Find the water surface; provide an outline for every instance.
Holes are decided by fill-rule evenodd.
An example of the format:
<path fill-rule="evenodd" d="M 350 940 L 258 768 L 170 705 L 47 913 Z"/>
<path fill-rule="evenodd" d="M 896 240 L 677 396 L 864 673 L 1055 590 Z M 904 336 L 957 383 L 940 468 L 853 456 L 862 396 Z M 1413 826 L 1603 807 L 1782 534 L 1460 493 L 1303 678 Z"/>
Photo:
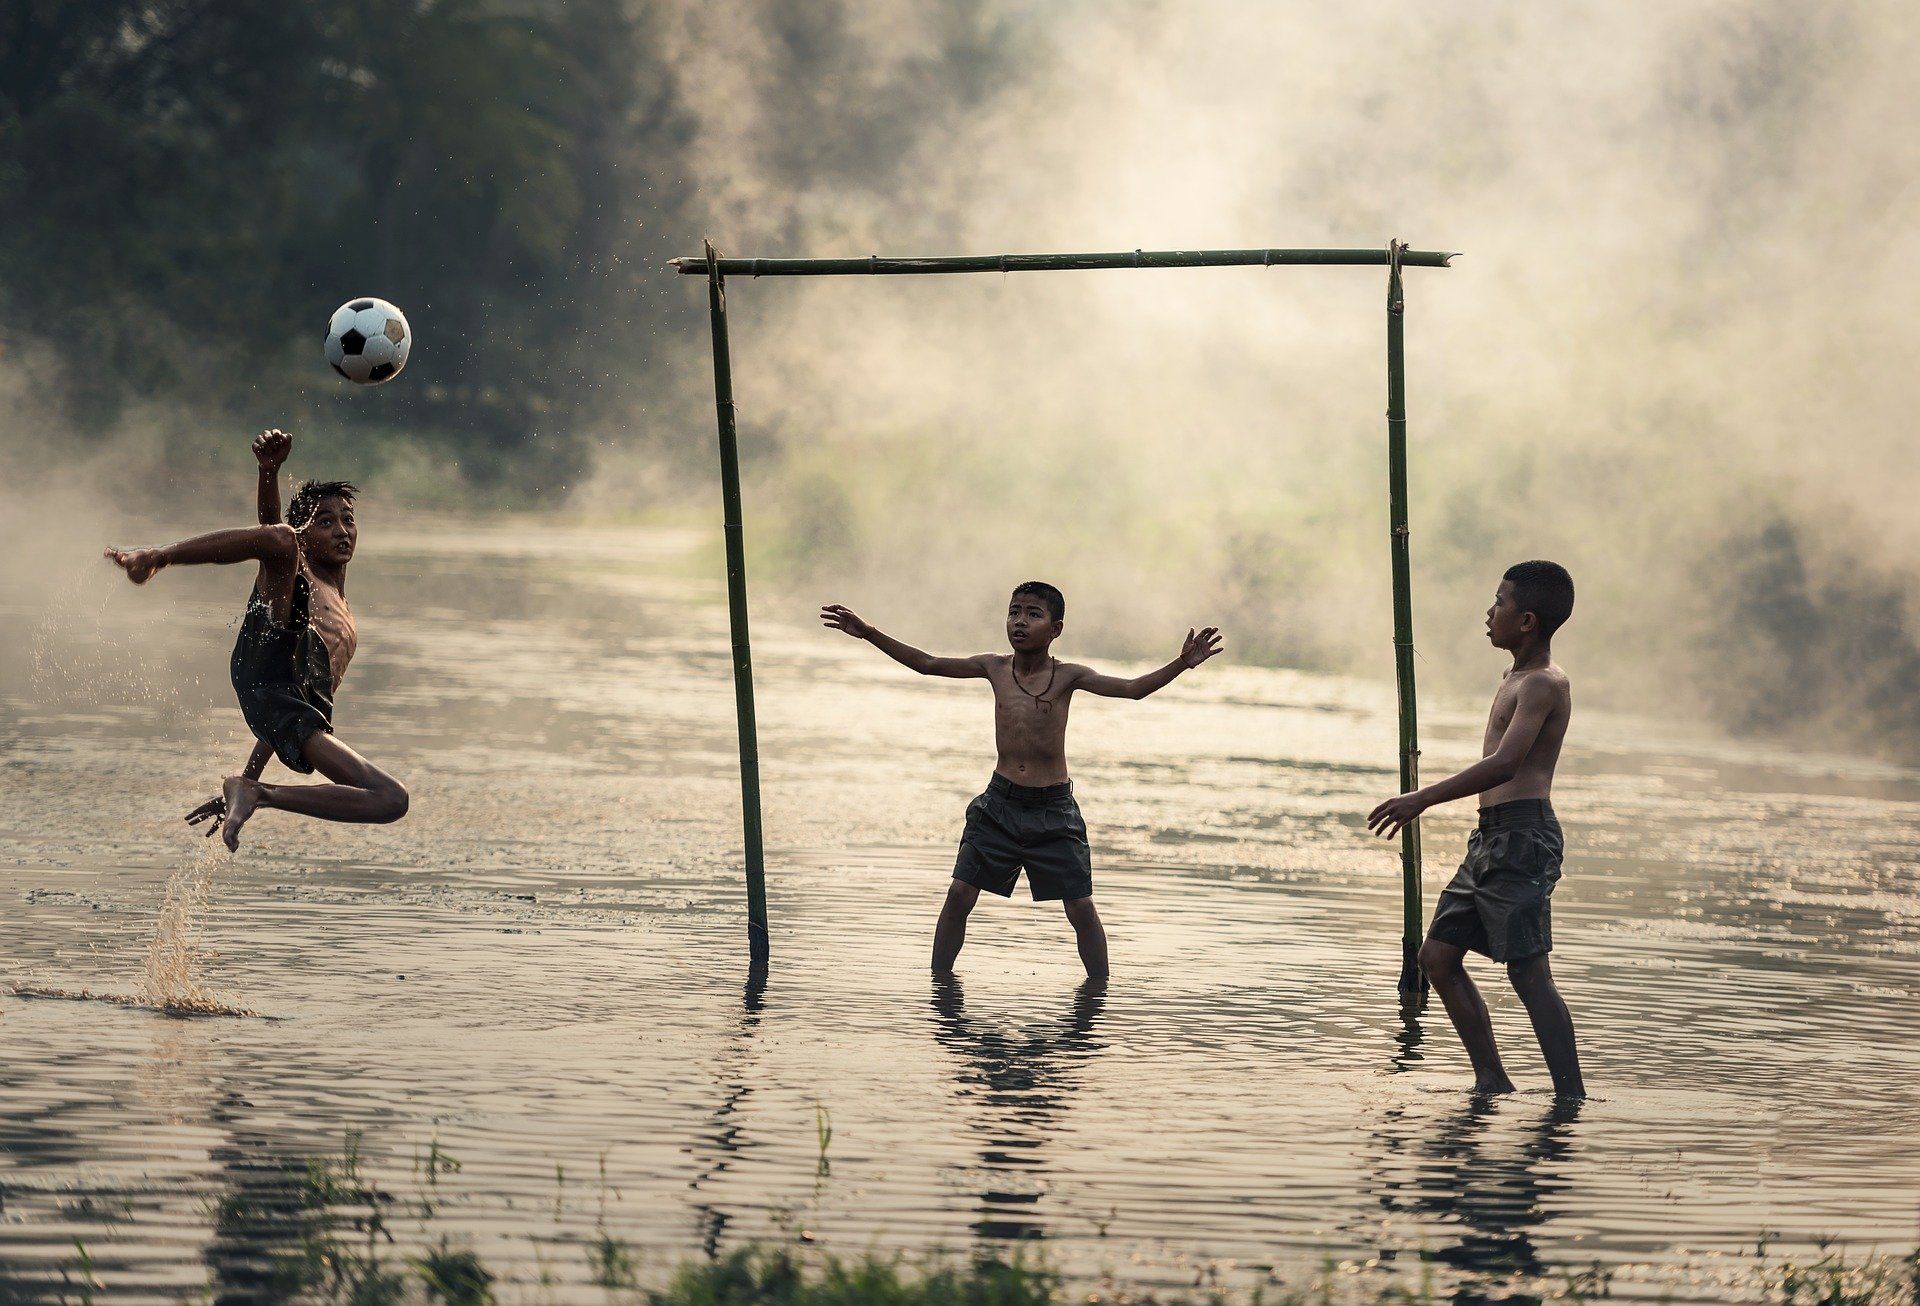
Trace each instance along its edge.
<path fill-rule="evenodd" d="M 0 575 L 0 980 L 138 994 L 170 880 L 207 876 L 194 978 L 223 1000 L 273 1019 L 182 1020 L 107 1004 L 0 999 L 0 1271 L 18 1292 L 50 1291 L 85 1246 L 95 1279 L 124 1299 L 248 1293 L 282 1226 L 219 1218 L 358 1132 L 365 1170 L 394 1191 L 420 1191 L 426 1148 L 457 1157 L 431 1228 L 398 1227 L 400 1243 L 448 1238 L 542 1295 L 595 1301 L 584 1246 L 603 1227 L 637 1247 L 653 1280 L 675 1261 L 756 1240 L 800 1238 L 833 1250 L 1028 1247 L 1072 1274 L 1144 1288 L 1308 1278 L 1326 1256 L 1465 1296 L 1545 1292 L 1598 1262 L 1624 1294 L 1714 1296 L 1740 1277 L 1756 1237 L 1911 1248 L 1920 1207 L 1920 774 L 1870 763 L 1790 753 L 1582 711 L 1558 800 L 1571 852 L 1556 902 L 1556 972 L 1576 1016 L 1594 1102 L 1557 1111 L 1521 1009 L 1491 965 L 1477 967 L 1520 1095 L 1476 1103 L 1440 1008 L 1406 1017 L 1395 1000 L 1400 906 L 1395 852 L 1366 836 L 1361 815 L 1394 786 L 1390 687 L 1215 663 L 1146 703 L 1077 703 L 1072 754 L 1117 970 L 1105 991 L 1085 987 L 1058 908 L 983 899 L 954 985 L 932 983 L 924 965 L 964 806 L 991 765 L 990 712 L 981 685 L 917 679 L 849 640 L 809 628 L 806 604 L 755 616 L 775 969 L 764 987 L 747 984 L 726 616 L 702 537 L 507 525 L 371 534 L 351 581 L 363 642 L 337 716 L 341 735 L 410 785 L 413 813 L 392 828 L 325 827 L 266 813 L 234 860 L 208 852 L 178 818 L 248 751 L 224 668 L 246 580 L 235 572 L 171 573 L 139 592 L 90 566 L 56 578 Z M 1428 707 L 1427 767 L 1467 761 L 1481 725 L 1472 703 Z M 1427 817 L 1429 902 L 1456 858 L 1472 815 L 1462 806 Z"/>

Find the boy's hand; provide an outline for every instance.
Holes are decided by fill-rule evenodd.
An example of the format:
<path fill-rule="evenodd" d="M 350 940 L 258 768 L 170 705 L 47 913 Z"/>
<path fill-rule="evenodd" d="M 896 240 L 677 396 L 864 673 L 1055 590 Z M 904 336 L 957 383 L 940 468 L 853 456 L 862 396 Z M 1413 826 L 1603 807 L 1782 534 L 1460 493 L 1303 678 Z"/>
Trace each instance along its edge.
<path fill-rule="evenodd" d="M 821 611 L 821 618 L 824 625 L 858 639 L 866 639 L 874 629 L 848 608 L 836 604 L 824 606 Z"/>
<path fill-rule="evenodd" d="M 1382 803 L 1373 810 L 1368 819 L 1369 829 L 1383 838 L 1391 838 L 1420 816 L 1428 804 L 1419 791 L 1396 796 Z"/>
<path fill-rule="evenodd" d="M 292 439 L 291 435 L 278 429 L 269 429 L 256 436 L 252 443 L 252 451 L 260 467 L 265 470 L 278 470 L 290 454 Z"/>
<path fill-rule="evenodd" d="M 1196 632 L 1191 627 L 1180 652 L 1180 661 L 1189 669 L 1196 668 L 1208 659 L 1221 651 L 1220 643 L 1221 639 L 1218 628 L 1208 627 Z"/>
<path fill-rule="evenodd" d="M 143 584 L 165 565 L 161 549 L 143 549 L 123 550 L 108 546 L 103 555 L 125 571 L 135 585 Z"/>
<path fill-rule="evenodd" d="M 224 796 L 215 796 L 194 809 L 184 818 L 189 825 L 195 825 L 201 822 L 208 822 L 206 829 L 202 833 L 207 837 L 211 837 L 220 830 L 227 811 L 227 805 Z"/>

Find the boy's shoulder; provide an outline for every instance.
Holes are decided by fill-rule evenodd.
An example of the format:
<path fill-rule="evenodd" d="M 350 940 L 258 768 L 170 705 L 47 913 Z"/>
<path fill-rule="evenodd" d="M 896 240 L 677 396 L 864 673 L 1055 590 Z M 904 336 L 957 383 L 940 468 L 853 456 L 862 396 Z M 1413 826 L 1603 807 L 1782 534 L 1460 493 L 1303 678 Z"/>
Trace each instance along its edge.
<path fill-rule="evenodd" d="M 1501 688 L 1517 693 L 1536 687 L 1535 692 L 1544 691 L 1560 696 L 1570 693 L 1571 679 L 1558 663 L 1550 662 L 1545 666 L 1516 671 L 1511 669 L 1503 673 Z"/>

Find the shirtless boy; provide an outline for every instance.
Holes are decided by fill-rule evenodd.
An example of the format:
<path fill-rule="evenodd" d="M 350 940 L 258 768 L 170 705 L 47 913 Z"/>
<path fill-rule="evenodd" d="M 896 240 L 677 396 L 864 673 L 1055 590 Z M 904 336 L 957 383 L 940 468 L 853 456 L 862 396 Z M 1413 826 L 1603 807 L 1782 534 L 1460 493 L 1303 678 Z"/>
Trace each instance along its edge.
<path fill-rule="evenodd" d="M 1550 895 L 1561 874 L 1563 837 L 1550 800 L 1553 776 L 1571 714 L 1570 681 L 1551 657 L 1550 638 L 1572 613 L 1574 585 L 1565 568 L 1548 561 L 1528 561 L 1507 569 L 1487 616 L 1487 636 L 1494 647 L 1510 653 L 1513 661 L 1494 697 L 1480 762 L 1453 776 L 1381 804 L 1369 815 L 1369 827 L 1389 838 L 1432 806 L 1475 794 L 1480 795 L 1479 828 L 1470 836 L 1466 858 L 1440 898 L 1418 962 L 1439 993 L 1474 1067 L 1476 1093 L 1514 1092 L 1498 1054 L 1485 1004 L 1462 963 L 1468 949 L 1506 964 L 1510 981 L 1529 1015 L 1559 1097 L 1585 1097 L 1571 1017 L 1550 976 Z"/>
<path fill-rule="evenodd" d="M 221 798 L 198 809 L 188 820 L 221 817 L 221 835 L 229 849 L 237 848 L 240 831 L 259 808 L 273 808 L 339 822 L 386 823 L 405 815 L 409 800 L 405 787 L 333 736 L 332 702 L 357 645 L 357 630 L 344 592 L 345 570 L 358 544 L 353 486 L 344 482 L 304 482 L 289 505 L 286 524 L 278 522 L 278 470 L 291 448 L 291 437 L 269 430 L 253 442 L 260 469 L 260 525 L 219 531 L 158 548 L 107 549 L 104 554 L 139 585 L 170 565 L 257 563 L 258 570 L 231 661 L 231 676 L 244 718 L 258 743 L 244 773 L 226 778 Z M 257 780 L 272 755 L 303 775 L 318 771 L 333 783 L 321 785 L 268 785 Z"/>
<path fill-rule="evenodd" d="M 823 624 L 870 643 L 909 669 L 924 675 L 986 679 L 994 691 L 997 763 L 987 789 L 970 804 L 953 877 L 935 931 L 931 969 L 940 976 L 951 972 L 965 939 L 967 919 L 982 890 L 1009 898 L 1023 866 L 1034 901 L 1060 901 L 1076 934 L 1079 952 L 1089 976 L 1103 979 L 1108 973 L 1107 940 L 1092 897 L 1090 848 L 1066 767 L 1065 738 L 1070 701 L 1076 691 L 1117 698 L 1143 699 L 1221 651 L 1217 627 L 1189 631 L 1179 656 L 1154 672 L 1130 679 L 1100 674 L 1085 666 L 1057 661 L 1050 649 L 1064 628 L 1064 597 L 1053 585 L 1029 580 L 1014 589 L 1007 612 L 1006 634 L 1012 655 L 985 653 L 963 658 L 936 657 L 886 635 L 840 604 L 822 608 Z"/>

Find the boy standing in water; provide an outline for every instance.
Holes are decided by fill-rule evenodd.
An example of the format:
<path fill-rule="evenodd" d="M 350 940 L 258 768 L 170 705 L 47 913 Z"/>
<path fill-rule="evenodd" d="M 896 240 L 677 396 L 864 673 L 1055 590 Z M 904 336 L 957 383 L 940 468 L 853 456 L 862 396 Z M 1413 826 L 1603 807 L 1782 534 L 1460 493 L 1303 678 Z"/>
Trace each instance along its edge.
<path fill-rule="evenodd" d="M 986 679 L 994 691 L 997 763 L 987 789 L 970 803 L 953 877 L 935 932 L 931 969 L 938 975 L 950 974 L 964 942 L 967 918 L 982 890 L 1009 898 L 1023 866 L 1034 901 L 1061 901 L 1089 976 L 1103 979 L 1108 973 L 1107 941 L 1092 897 L 1090 848 L 1066 767 L 1065 738 L 1070 697 L 1079 689 L 1102 697 L 1145 698 L 1220 651 L 1218 628 L 1189 631 L 1179 656 L 1157 670 L 1131 680 L 1100 674 L 1083 665 L 1060 663 L 1049 650 L 1064 628 L 1064 597 L 1053 585 L 1029 580 L 1012 591 L 1005 628 L 1012 655 L 984 653 L 964 658 L 935 657 L 890 637 L 838 604 L 822 608 L 822 624 L 868 642 L 919 675 Z"/>
<path fill-rule="evenodd" d="M 1470 837 L 1465 861 L 1441 895 L 1418 962 L 1439 993 L 1474 1067 L 1476 1093 L 1514 1092 L 1496 1048 L 1486 1005 L 1461 963 L 1469 949 L 1506 964 L 1510 981 L 1527 1010 L 1559 1096 L 1585 1097 L 1571 1018 L 1550 974 L 1550 895 L 1561 874 L 1564 840 L 1550 800 L 1553 776 L 1571 714 L 1570 681 L 1551 658 L 1550 637 L 1571 616 L 1574 586 L 1566 569 L 1550 561 L 1528 561 L 1507 569 L 1486 619 L 1489 642 L 1513 657 L 1494 698 L 1480 762 L 1445 780 L 1382 802 L 1369 816 L 1369 828 L 1390 838 L 1429 807 L 1477 793 L 1480 797 L 1479 827 Z"/>
<path fill-rule="evenodd" d="M 188 818 L 222 816 L 221 834 L 229 849 L 237 848 L 240 831 L 258 808 L 275 808 L 333 821 L 386 824 L 405 815 L 409 800 L 405 787 L 333 736 L 332 701 L 357 646 L 357 630 L 344 592 L 345 570 L 358 544 L 353 486 L 345 482 L 307 482 L 299 488 L 287 511 L 288 521 L 220 531 L 159 548 L 107 549 L 105 555 L 139 585 L 167 566 L 256 562 L 259 568 L 231 660 L 231 677 L 244 717 L 259 743 L 245 773 L 225 780 L 221 798 Z M 278 516 L 277 471 L 290 447 L 290 437 L 273 430 L 255 440 L 255 454 L 261 465 L 260 517 Z M 271 754 L 303 775 L 319 771 L 333 784 L 299 786 L 260 784 L 257 778 Z"/>

